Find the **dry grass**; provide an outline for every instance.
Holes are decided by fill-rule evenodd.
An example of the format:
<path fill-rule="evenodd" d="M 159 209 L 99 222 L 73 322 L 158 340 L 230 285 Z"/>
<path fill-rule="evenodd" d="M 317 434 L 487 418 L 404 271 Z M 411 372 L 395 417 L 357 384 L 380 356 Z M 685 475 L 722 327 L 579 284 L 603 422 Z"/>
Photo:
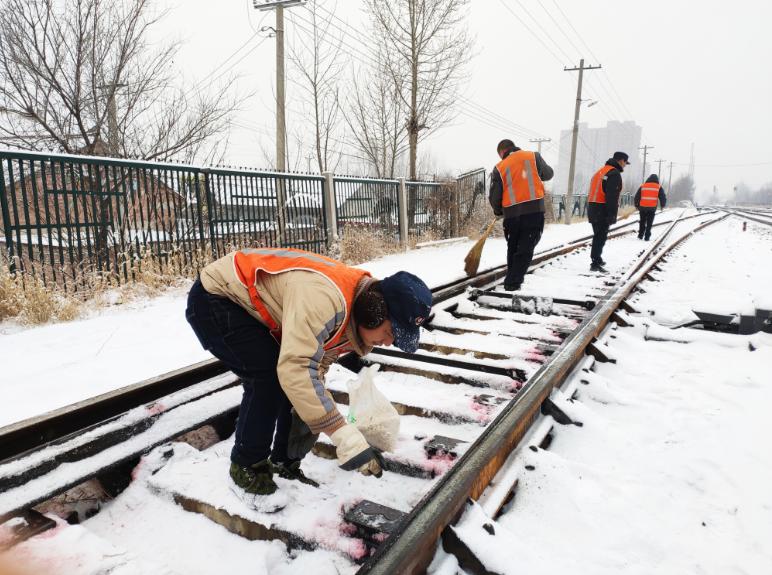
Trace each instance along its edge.
<path fill-rule="evenodd" d="M 0 321 L 11 319 L 23 324 L 32 325 L 37 325 L 53 321 L 68 321 L 78 318 L 81 312 L 81 302 L 72 296 L 65 293 L 60 288 L 45 286 L 41 280 L 30 275 L 18 274 L 9 274 L 7 265 L 0 265 Z"/>
<path fill-rule="evenodd" d="M 161 258 L 148 251 L 136 256 L 122 258 L 120 266 L 122 281 L 114 275 L 95 271 L 81 275 L 78 291 L 74 293 L 65 291 L 61 286 L 54 284 L 45 285 L 40 279 L 29 273 L 9 273 L 7 262 L 0 262 L 0 321 L 13 320 L 24 325 L 37 325 L 58 321 L 69 321 L 81 317 L 86 311 L 126 303 L 139 298 L 156 296 L 168 289 L 179 285 L 187 278 L 195 277 L 201 267 L 212 260 L 211 253 L 196 254 L 194 258 L 184 257 L 179 253 L 170 253 Z M 125 282 L 125 277 L 132 278 Z"/>
<path fill-rule="evenodd" d="M 352 225 L 347 225 L 343 230 L 342 237 L 339 243 L 340 258 L 345 264 L 356 265 L 374 259 L 381 256 L 402 251 L 399 242 L 379 231 L 366 227 L 359 227 Z"/>

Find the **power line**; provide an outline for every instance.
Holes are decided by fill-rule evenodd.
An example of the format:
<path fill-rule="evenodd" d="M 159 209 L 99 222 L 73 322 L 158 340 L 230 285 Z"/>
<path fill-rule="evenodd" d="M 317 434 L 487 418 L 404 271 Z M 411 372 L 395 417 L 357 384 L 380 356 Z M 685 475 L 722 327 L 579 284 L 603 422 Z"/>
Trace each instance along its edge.
<path fill-rule="evenodd" d="M 525 137 L 529 137 L 533 135 L 542 136 L 540 133 L 520 125 L 481 105 L 463 96 L 459 96 L 459 100 L 466 103 L 458 105 L 463 114 L 486 124 L 492 127 L 501 129 L 503 124 L 503 128 L 514 131 Z M 336 41 L 349 50 L 340 47 L 341 51 L 360 63 L 367 65 L 378 65 L 379 63 L 365 47 L 364 51 L 361 46 L 353 47 L 339 36 Z M 309 29 L 297 22 L 296 17 L 309 26 L 314 24 L 296 12 L 291 17 L 293 24 L 307 33 L 312 33 Z M 334 26 L 347 37 L 354 36 L 338 26 Z M 323 38 L 326 42 L 331 43 L 331 41 Z M 334 17 L 333 13 L 328 13 Z"/>

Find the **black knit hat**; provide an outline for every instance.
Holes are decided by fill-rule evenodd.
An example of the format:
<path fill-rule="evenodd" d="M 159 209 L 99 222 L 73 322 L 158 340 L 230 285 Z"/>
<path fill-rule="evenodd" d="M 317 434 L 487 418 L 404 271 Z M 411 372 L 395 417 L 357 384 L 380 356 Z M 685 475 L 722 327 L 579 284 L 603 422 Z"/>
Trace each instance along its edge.
<path fill-rule="evenodd" d="M 629 164 L 628 154 L 625 153 L 620 151 L 618 151 L 613 154 L 613 159 L 618 161 L 622 160 Z"/>

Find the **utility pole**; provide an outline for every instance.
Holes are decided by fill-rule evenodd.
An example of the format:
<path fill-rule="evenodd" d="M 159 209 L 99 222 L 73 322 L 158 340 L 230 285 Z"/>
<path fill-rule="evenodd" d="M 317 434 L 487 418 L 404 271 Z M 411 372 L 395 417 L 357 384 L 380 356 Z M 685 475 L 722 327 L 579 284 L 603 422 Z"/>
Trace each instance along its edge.
<path fill-rule="evenodd" d="M 119 88 L 127 87 L 128 84 L 114 82 L 110 84 L 99 85 L 98 88 L 108 91 L 107 117 L 108 121 L 108 142 L 109 152 L 112 157 L 116 157 L 119 155 L 120 141 L 119 129 L 117 119 L 117 107 L 115 98 L 116 92 Z"/>
<path fill-rule="evenodd" d="M 285 114 L 286 110 L 285 93 L 284 50 L 284 8 L 304 4 L 306 0 L 278 0 L 261 3 L 257 0 L 253 0 L 253 7 L 262 11 L 275 9 L 276 13 L 275 35 L 276 41 L 276 150 L 275 171 L 280 172 L 286 172 L 286 125 Z M 276 177 L 278 235 L 277 242 L 280 247 L 283 245 L 286 232 L 285 212 L 286 196 L 286 183 L 284 179 Z"/>
<path fill-rule="evenodd" d="M 580 108 L 582 100 L 581 97 L 583 74 L 584 70 L 601 69 L 601 65 L 584 67 L 584 60 L 582 57 L 578 68 L 564 68 L 564 71 L 579 71 L 577 92 L 571 149 L 570 163 L 568 184 L 565 205 L 565 224 L 570 224 L 571 212 L 570 208 L 572 199 L 575 170 L 576 147 L 578 136 L 578 128 Z"/>
<path fill-rule="evenodd" d="M 662 159 L 657 160 L 656 161 L 658 164 L 658 169 L 657 173 L 658 179 L 662 180 L 661 179 L 661 170 L 662 162 L 666 161 Z"/>
<path fill-rule="evenodd" d="M 276 42 L 276 150 L 275 171 L 280 172 L 286 171 L 286 126 L 285 113 L 286 109 L 285 94 L 284 47 L 284 8 L 304 4 L 306 0 L 278 0 L 261 3 L 257 0 L 253 0 L 253 7 L 261 11 L 270 10 L 276 10 L 275 34 Z"/>
<path fill-rule="evenodd" d="M 646 178 L 646 163 L 647 154 L 649 149 L 654 149 L 654 146 L 651 146 L 645 145 L 641 147 L 639 147 L 639 150 L 644 150 L 643 166 L 643 170 L 642 181 L 645 182 Z"/>
<path fill-rule="evenodd" d="M 530 139 L 529 142 L 536 143 L 538 144 L 538 153 L 541 154 L 541 144 L 544 142 L 551 142 L 551 138 L 536 138 L 534 139 Z"/>
<path fill-rule="evenodd" d="M 673 162 L 670 162 L 669 171 L 668 185 L 668 189 L 670 189 L 672 186 L 672 176 Z"/>

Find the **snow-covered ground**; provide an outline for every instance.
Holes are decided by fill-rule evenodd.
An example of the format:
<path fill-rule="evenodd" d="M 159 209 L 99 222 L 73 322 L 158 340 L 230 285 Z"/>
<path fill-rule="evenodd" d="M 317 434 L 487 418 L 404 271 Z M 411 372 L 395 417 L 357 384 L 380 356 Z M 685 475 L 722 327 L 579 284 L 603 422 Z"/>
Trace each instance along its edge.
<path fill-rule="evenodd" d="M 717 292 L 724 294 L 719 301 L 734 310 L 762 300 L 772 284 L 772 238 L 768 227 L 751 224 L 743 235 L 737 218 L 729 218 L 686 242 L 666 263 L 634 301 L 641 315 L 632 316 L 633 327 L 609 331 L 605 339 L 619 363 L 597 365 L 578 387 L 577 401 L 556 394 L 554 399 L 584 427 L 560 427 L 549 450 L 522 451 L 517 496 L 497 522 L 478 514 L 467 514 L 459 530 L 492 569 L 502 573 L 703 573 L 772 573 L 772 497 L 765 490 L 772 482 L 772 456 L 762 440 L 772 434 L 772 423 L 766 415 L 772 405 L 772 335 L 734 336 L 665 328 L 689 317 L 693 300 Z M 120 498 L 82 526 L 63 525 L 14 549 L 11 560 L 38 572 L 77 574 L 202 574 L 241 571 L 257 574 L 352 573 L 352 565 L 335 552 L 287 552 L 283 545 L 239 538 L 196 513 L 183 513 L 163 492 L 205 493 L 229 507 L 237 504 L 222 483 L 200 481 L 212 459 L 181 444 L 162 466 L 163 453 L 156 449 L 134 472 L 135 481 Z M 0 336 L 0 359 L 14 377 L 1 385 L 0 417 L 10 422 L 21 418 L 12 413 L 28 397 L 29 415 L 45 411 L 48 395 L 57 395 L 55 407 L 206 358 L 183 318 L 184 291 L 149 302 L 139 302 L 126 309 L 104 311 L 87 320 L 20 331 Z M 380 480 L 336 472 L 335 462 L 310 456 L 304 467 L 325 486 L 313 507 L 284 521 L 300 521 L 326 505 L 327 494 L 345 493 L 361 482 L 372 482 L 399 507 L 407 507 L 421 495 L 413 479 L 388 473 Z M 394 255 L 365 265 L 376 277 L 407 268 L 436 286 L 459 277 L 469 242 Z M 549 226 L 538 249 L 542 250 L 589 233 L 589 225 Z M 609 243 L 604 255 L 610 263 L 628 257 L 643 244 L 634 239 Z M 503 263 L 504 241 L 493 240 L 486 246 L 481 269 Z M 319 538 L 334 535 L 339 523 L 332 509 L 330 521 L 307 526 Z M 462 572 L 440 552 L 432 572 L 451 575 Z M 420 433 L 421 419 L 403 415 L 404 432 Z M 281 485 L 301 499 L 305 486 Z M 483 521 L 495 524 L 495 537 L 478 526 Z M 227 440 L 212 449 L 227 454 Z M 664 333 L 683 343 L 661 341 Z"/>
<path fill-rule="evenodd" d="M 0 378 L 0 427 L 90 398 L 115 389 L 210 358 L 210 354 L 202 349 L 184 317 L 187 286 L 150 300 L 142 300 L 98 311 L 81 320 L 22 329 L 10 323 L 0 324 L 0 364 L 3 368 Z M 467 241 L 456 244 L 425 248 L 388 256 L 360 265 L 377 277 L 383 277 L 402 269 L 415 273 L 430 286 L 437 286 L 464 276 L 463 261 L 473 242 Z M 537 248 L 542 251 L 592 233 L 591 226 L 585 222 L 568 226 L 557 224 L 548 225 Z M 481 270 L 505 264 L 506 244 L 503 238 L 490 238 L 486 244 L 480 264 Z M 681 209 L 665 211 L 658 221 L 665 221 L 679 214 Z"/>
<path fill-rule="evenodd" d="M 741 221 L 730 217 L 692 238 L 667 259 L 660 271 L 631 302 L 641 314 L 632 316 L 632 327 L 609 330 L 605 339 L 618 363 L 597 364 L 589 374 L 580 372 L 576 401 L 558 393 L 553 398 L 582 427 L 560 426 L 549 449 L 523 450 L 516 464 L 519 481 L 515 499 L 496 522 L 478 508 L 467 512 L 458 530 L 492 572 L 548 574 L 567 572 L 579 574 L 772 574 L 772 452 L 765 441 L 772 435 L 772 334 L 730 335 L 686 329 L 673 330 L 659 326 L 695 319 L 691 309 L 710 304 L 729 313 L 768 301 L 772 286 L 772 227 L 752 224 L 744 234 Z M 456 575 L 456 560 L 440 552 L 432 572 L 436 575 Z M 495 537 L 482 529 L 484 523 L 494 524 Z"/>

